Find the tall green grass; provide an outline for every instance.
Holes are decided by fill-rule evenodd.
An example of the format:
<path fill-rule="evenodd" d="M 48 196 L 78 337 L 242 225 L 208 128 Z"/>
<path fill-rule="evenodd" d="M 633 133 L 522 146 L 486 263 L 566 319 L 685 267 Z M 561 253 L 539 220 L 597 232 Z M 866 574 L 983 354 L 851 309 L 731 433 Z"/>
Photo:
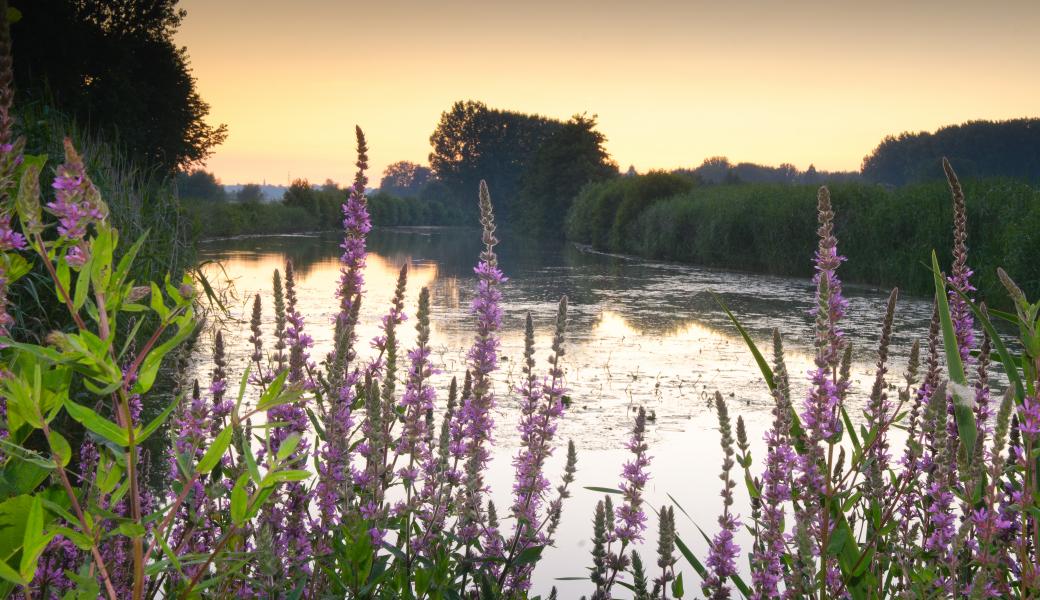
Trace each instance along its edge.
<path fill-rule="evenodd" d="M 658 181 L 641 181 L 642 177 L 621 179 L 585 188 L 568 216 L 568 235 L 575 241 L 591 244 L 598 249 L 715 267 L 803 277 L 812 276 L 811 252 L 815 244 L 815 186 L 756 184 L 703 186 L 673 193 Z M 898 286 L 907 292 L 926 294 L 933 290 L 932 275 L 920 259 L 932 250 L 951 247 L 952 213 L 946 184 L 936 182 L 893 189 L 866 183 L 841 183 L 830 186 L 837 218 L 836 231 L 848 261 L 842 272 L 848 281 L 885 287 Z M 975 281 L 983 297 L 1002 298 L 996 272 L 997 265 L 1016 274 L 1027 293 L 1040 293 L 1040 262 L 1035 258 L 1040 250 L 1040 189 L 1026 183 L 1004 179 L 984 179 L 965 182 L 972 263 L 976 270 Z"/>

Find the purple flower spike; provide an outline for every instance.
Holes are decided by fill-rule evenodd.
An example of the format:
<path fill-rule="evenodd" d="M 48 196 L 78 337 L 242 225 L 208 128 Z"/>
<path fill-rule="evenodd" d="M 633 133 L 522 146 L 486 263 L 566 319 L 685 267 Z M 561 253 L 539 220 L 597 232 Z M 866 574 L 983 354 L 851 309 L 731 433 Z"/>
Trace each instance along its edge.
<path fill-rule="evenodd" d="M 624 496 L 624 503 L 617 511 L 618 522 L 615 527 L 615 536 L 625 544 L 643 540 L 643 533 L 646 529 L 646 517 L 643 507 L 643 490 L 649 478 L 648 468 L 651 460 L 647 454 L 648 447 L 645 441 L 646 414 L 644 408 L 640 406 L 631 437 L 626 446 L 635 457 L 623 465 L 622 480 L 619 486 Z"/>

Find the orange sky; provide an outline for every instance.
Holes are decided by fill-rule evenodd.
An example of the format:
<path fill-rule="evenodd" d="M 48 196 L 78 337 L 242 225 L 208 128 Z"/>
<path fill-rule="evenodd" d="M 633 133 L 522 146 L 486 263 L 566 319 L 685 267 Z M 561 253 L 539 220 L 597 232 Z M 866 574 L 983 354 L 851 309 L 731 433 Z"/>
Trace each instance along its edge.
<path fill-rule="evenodd" d="M 565 118 L 577 112 L 597 113 L 611 153 L 623 168 L 633 163 L 639 170 L 697 165 L 707 156 L 726 155 L 730 160 L 854 170 L 884 135 L 970 120 L 1037 116 L 1040 103 L 1040 4 L 1037 0 L 908 1 L 770 1 L 556 0 L 439 2 L 387 0 L 370 3 L 310 0 L 181 0 L 188 13 L 177 40 L 188 47 L 201 95 L 212 105 L 211 121 L 227 123 L 231 135 L 206 166 L 226 183 L 261 181 L 282 185 L 292 178 L 350 181 L 353 161 L 353 125 L 360 124 L 369 138 L 373 184 L 386 164 L 400 159 L 426 162 L 430 135 L 441 112 L 458 99 L 478 99 L 492 106 Z"/>

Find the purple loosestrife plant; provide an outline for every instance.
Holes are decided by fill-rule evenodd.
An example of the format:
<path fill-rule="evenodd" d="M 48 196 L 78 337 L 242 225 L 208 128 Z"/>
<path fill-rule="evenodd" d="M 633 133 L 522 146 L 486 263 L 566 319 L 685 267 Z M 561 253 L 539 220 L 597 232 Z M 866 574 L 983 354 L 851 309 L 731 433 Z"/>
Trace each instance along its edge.
<path fill-rule="evenodd" d="M 975 289 L 971 282 L 972 271 L 967 263 L 967 223 L 965 199 L 964 193 L 956 174 L 948 160 L 944 158 L 942 162 L 953 200 L 954 243 L 953 248 L 953 263 L 952 272 L 948 280 L 950 288 L 948 295 L 950 310 L 956 336 L 957 344 L 962 360 L 967 365 L 972 359 L 971 352 L 974 347 L 974 319 L 967 302 L 961 295 L 970 296 Z"/>
<path fill-rule="evenodd" d="M 706 597 L 715 600 L 723 600 L 731 597 L 729 578 L 737 572 L 735 561 L 740 549 L 734 542 L 734 535 L 739 526 L 737 517 L 729 512 L 733 502 L 733 491 L 735 484 L 729 475 L 734 465 L 733 437 L 727 408 L 720 392 L 715 393 L 715 404 L 718 417 L 724 458 L 720 478 L 723 482 L 722 496 L 723 500 L 723 511 L 718 520 L 720 529 L 709 545 L 709 552 L 705 565 L 709 572 L 702 585 L 702 591 Z"/>
<path fill-rule="evenodd" d="M 757 550 L 752 557 L 752 579 L 754 586 L 753 600 L 768 600 L 779 598 L 785 570 L 783 565 L 786 543 L 784 532 L 785 504 L 791 500 L 791 479 L 796 460 L 796 454 L 790 442 L 790 430 L 792 414 L 787 371 L 783 356 L 782 339 L 778 330 L 773 331 L 774 360 L 773 375 L 775 385 L 773 392 L 774 402 L 772 428 L 766 433 L 767 454 L 765 471 L 762 477 L 762 525 L 761 540 Z"/>
<path fill-rule="evenodd" d="M 552 446 L 558 423 L 564 412 L 563 396 L 565 392 L 561 362 L 564 352 L 564 340 L 566 331 L 567 299 L 565 295 L 559 302 L 548 377 L 539 380 L 534 371 L 534 329 L 531 314 L 527 315 L 525 327 L 524 381 L 516 390 L 521 399 L 521 414 L 518 426 L 522 447 L 513 462 L 515 471 L 513 513 L 515 525 L 506 561 L 507 567 L 515 556 L 538 543 L 551 544 L 551 536 L 540 530 L 548 522 L 541 517 L 541 509 L 550 484 L 544 473 L 544 465 L 553 452 Z M 514 590 L 528 590 L 532 566 L 519 569 L 508 587 Z M 559 519 L 558 510 L 552 505 L 548 515 Z"/>
<path fill-rule="evenodd" d="M 831 533 L 831 524 L 828 512 L 832 494 L 830 483 L 833 449 L 843 430 L 840 414 L 847 378 L 839 375 L 839 367 L 846 350 L 844 334 L 839 324 L 847 307 L 837 269 L 845 259 L 837 251 L 837 240 L 833 232 L 833 213 L 829 191 L 826 187 L 821 187 L 818 194 L 819 243 L 814 262 L 816 291 L 814 312 L 815 322 L 815 368 L 811 373 L 809 394 L 804 402 L 801 417 L 802 426 L 806 432 L 806 451 L 799 456 L 798 470 L 803 508 L 798 514 L 799 525 L 815 544 L 814 551 L 819 557 L 827 546 Z M 829 581 L 833 579 L 833 561 L 825 559 L 823 563 Z"/>
<path fill-rule="evenodd" d="M 648 446 L 645 440 L 646 419 L 645 409 L 640 406 L 631 437 L 626 446 L 634 457 L 623 466 L 622 481 L 619 486 L 624 498 L 624 502 L 617 511 L 618 520 L 614 530 L 614 536 L 624 544 L 642 541 L 646 525 L 646 517 L 643 507 L 643 490 L 649 478 L 650 458 L 647 453 Z"/>
<path fill-rule="evenodd" d="M 467 355 L 469 368 L 473 375 L 472 391 L 469 397 L 463 397 L 458 415 L 464 440 L 466 483 L 466 508 L 459 530 L 460 538 L 468 543 L 476 540 L 483 520 L 484 471 L 489 460 L 494 424 L 492 412 L 496 403 L 490 375 L 497 369 L 499 344 L 498 330 L 501 324 L 502 316 L 500 287 L 507 279 L 499 269 L 494 248 L 498 242 L 492 204 L 486 183 L 481 180 L 479 192 L 480 217 L 484 247 L 474 271 L 478 280 L 476 294 L 472 302 L 472 310 L 477 320 L 477 331 L 474 343 Z"/>

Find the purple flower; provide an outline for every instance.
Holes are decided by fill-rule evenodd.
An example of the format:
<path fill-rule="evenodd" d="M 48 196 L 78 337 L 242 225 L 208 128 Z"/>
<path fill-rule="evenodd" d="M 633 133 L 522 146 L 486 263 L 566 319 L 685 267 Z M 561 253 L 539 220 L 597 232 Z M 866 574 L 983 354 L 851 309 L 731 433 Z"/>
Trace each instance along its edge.
<path fill-rule="evenodd" d="M 1040 396 L 1034 395 L 1026 397 L 1020 409 L 1019 420 L 1019 430 L 1024 434 L 1030 435 L 1034 436 L 1040 434 Z"/>
<path fill-rule="evenodd" d="M 499 342 L 497 331 L 501 323 L 502 313 L 500 306 L 502 296 L 499 286 L 507 280 L 498 268 L 494 247 L 498 242 L 494 235 L 495 227 L 493 211 L 486 183 L 480 181 L 480 206 L 485 248 L 474 271 L 478 279 L 477 290 L 471 308 L 477 319 L 477 336 L 467 356 L 473 381 L 471 394 L 463 399 L 458 413 L 460 430 L 464 439 L 464 451 L 467 458 L 467 483 L 466 514 L 460 528 L 460 536 L 467 541 L 474 541 L 477 533 L 476 521 L 482 510 L 483 476 L 490 454 L 488 446 L 491 442 L 494 424 L 491 412 L 495 404 L 490 375 L 496 369 Z"/>
<path fill-rule="evenodd" d="M 0 215 L 0 251 L 23 250 L 26 246 L 26 241 L 23 235 L 14 231 L 11 226 L 11 215 Z"/>
<path fill-rule="evenodd" d="M 715 600 L 720 600 L 730 598 L 730 589 L 727 583 L 730 577 L 736 573 L 736 558 L 739 553 L 739 548 L 734 541 L 734 534 L 739 525 L 735 517 L 729 514 L 725 514 L 719 518 L 720 529 L 709 545 L 709 553 L 705 562 L 709 575 L 702 584 L 702 591 L 706 597 Z"/>
<path fill-rule="evenodd" d="M 645 441 L 645 431 L 646 417 L 644 408 L 640 406 L 631 437 L 626 446 L 635 457 L 623 465 L 622 480 L 619 486 L 624 498 L 624 503 L 617 510 L 617 521 L 614 533 L 624 544 L 642 540 L 646 525 L 646 516 L 643 510 L 643 489 L 649 478 L 648 470 L 650 459 L 647 454 L 648 447 Z"/>
<path fill-rule="evenodd" d="M 70 140 L 66 137 L 65 142 L 66 161 L 58 167 L 52 185 L 55 191 L 55 200 L 46 205 L 49 211 L 58 218 L 58 233 L 64 240 L 79 241 L 83 239 L 90 224 L 103 221 L 107 216 L 107 209 L 102 202 L 98 190 L 86 175 L 83 161 L 73 147 Z"/>
<path fill-rule="evenodd" d="M 720 478 L 723 482 L 722 496 L 724 508 L 718 520 L 720 529 L 709 545 L 709 552 L 706 562 L 709 572 L 702 584 L 702 590 L 706 597 L 716 600 L 730 598 L 729 579 L 736 571 L 735 560 L 739 550 L 734 541 L 734 534 L 739 525 L 738 520 L 729 512 L 733 502 L 733 491 L 735 484 L 730 476 L 734 461 L 734 456 L 732 430 L 727 408 L 720 392 L 715 393 L 715 403 L 718 416 L 721 441 L 724 456 Z"/>

